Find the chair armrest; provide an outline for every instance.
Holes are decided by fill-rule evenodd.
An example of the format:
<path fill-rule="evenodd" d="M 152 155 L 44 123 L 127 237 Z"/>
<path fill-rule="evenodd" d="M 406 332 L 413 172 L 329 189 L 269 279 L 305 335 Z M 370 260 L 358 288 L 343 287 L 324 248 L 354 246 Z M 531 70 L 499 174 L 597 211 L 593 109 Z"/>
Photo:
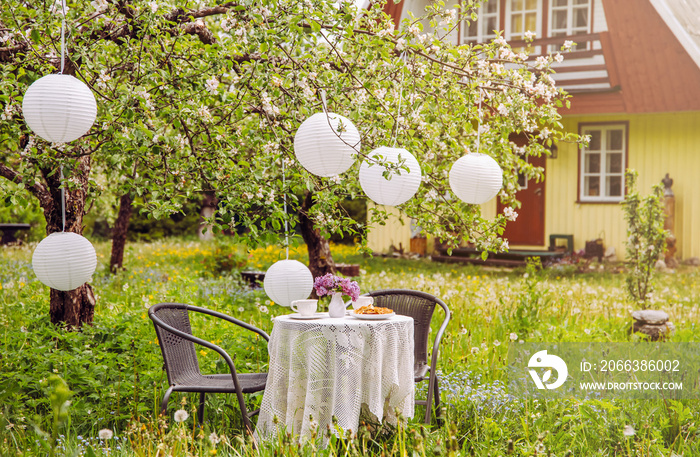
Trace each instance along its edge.
<path fill-rule="evenodd" d="M 252 325 L 222 313 L 204 308 L 199 307 L 192 305 L 187 305 L 187 309 L 193 311 L 213 316 L 222 319 L 246 329 L 255 333 L 264 338 L 266 342 L 269 342 L 269 335 L 262 330 Z"/>
<path fill-rule="evenodd" d="M 451 318 L 451 313 L 448 307 L 442 303 L 438 303 L 445 312 L 445 316 L 441 325 L 435 338 L 431 356 L 431 370 L 436 372 L 437 368 L 437 362 L 440 343 L 443 335 Z"/>

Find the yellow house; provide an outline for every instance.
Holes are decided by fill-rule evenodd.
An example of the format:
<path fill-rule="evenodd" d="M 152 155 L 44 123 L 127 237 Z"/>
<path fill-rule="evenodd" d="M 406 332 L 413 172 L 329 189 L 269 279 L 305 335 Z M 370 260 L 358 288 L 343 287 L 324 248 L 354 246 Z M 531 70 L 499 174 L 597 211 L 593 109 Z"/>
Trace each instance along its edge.
<path fill-rule="evenodd" d="M 700 180 L 694 175 L 700 168 L 700 34 L 700 4 L 678 0 L 488 0 L 478 9 L 479 21 L 460 28 L 455 37 L 461 43 L 485 41 L 494 37 L 493 29 L 500 29 L 513 48 L 522 45 L 525 31 L 535 31 L 533 46 L 542 54 L 558 49 L 565 40 L 576 42 L 575 50 L 556 66 L 555 81 L 572 95 L 570 109 L 561 111 L 565 130 L 592 136 L 587 149 L 570 144 L 558 144 L 551 158 L 539 159 L 546 175 L 543 184 L 527 183 L 517 196 L 523 203 L 518 219 L 507 227 L 505 235 L 512 248 L 547 249 L 551 235 L 572 235 L 575 251 L 584 249 L 586 241 L 601 239 L 606 249 L 615 251 L 618 258 L 624 258 L 626 227 L 620 204 L 625 195 L 624 172 L 629 167 L 639 173 L 638 188 L 645 195 L 668 174 L 673 181 L 671 189 L 675 196 L 674 232 L 678 259 L 700 257 L 700 218 Z M 369 246 L 383 253 L 391 246 L 410 246 L 410 224 L 399 224 L 397 219 L 370 231 Z M 399 4 L 387 6 L 387 11 L 396 19 L 406 17 L 406 11 L 421 11 L 427 0 L 405 0 Z M 483 205 L 482 211 L 488 218 L 500 210 L 498 201 Z"/>

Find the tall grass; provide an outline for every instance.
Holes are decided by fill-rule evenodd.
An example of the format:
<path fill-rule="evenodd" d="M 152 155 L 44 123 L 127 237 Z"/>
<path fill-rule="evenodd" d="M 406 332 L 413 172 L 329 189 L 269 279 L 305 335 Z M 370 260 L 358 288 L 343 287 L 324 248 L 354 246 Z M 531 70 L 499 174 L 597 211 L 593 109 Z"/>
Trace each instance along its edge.
<path fill-rule="evenodd" d="M 172 396 L 168 417 L 158 419 L 158 408 L 166 383 L 156 338 L 146 308 L 163 300 L 200 304 L 232 315 L 270 332 L 272 317 L 289 311 L 270 302 L 261 289 L 251 289 L 230 266 L 262 270 L 285 256 L 281 249 L 269 247 L 247 252 L 229 244 L 168 240 L 150 244 L 130 244 L 127 249 L 125 271 L 113 276 L 106 271 L 109 244 L 97 244 L 99 266 L 92 283 L 98 297 L 94 325 L 79 332 L 64 332 L 48 322 L 48 289 L 36 280 L 30 267 L 32 245 L 2 249 L 0 257 L 0 434 L 0 455 L 46 455 L 49 448 L 59 455 L 281 455 L 355 455 L 371 453 L 432 455 L 671 455 L 700 455 L 697 401 L 539 401 L 509 396 L 504 384 L 504 366 L 509 345 L 524 342 L 580 341 L 625 342 L 640 338 L 629 334 L 631 305 L 626 301 L 625 283 L 618 266 L 604 268 L 596 264 L 561 265 L 542 269 L 490 269 L 418 260 L 362 257 L 353 247 L 339 245 L 332 248 L 337 261 L 361 264 L 360 287 L 365 291 L 382 288 L 411 288 L 435 294 L 447 302 L 454 314 L 441 348 L 440 367 L 447 426 L 423 428 L 418 415 L 394 431 L 367 425 L 353 437 L 332 438 L 326 450 L 284 434 L 256 450 L 242 432 L 235 402 L 223 395 L 209 395 L 206 424 L 199 428 L 195 422 L 194 396 Z M 697 342 L 699 271 L 690 268 L 658 276 L 653 304 L 669 313 L 677 329 L 669 341 Z M 204 318 L 196 322 L 197 331 L 236 355 L 236 362 L 252 370 L 266 370 L 267 354 L 264 342 Z M 65 418 L 55 425 L 55 390 L 52 375 L 64 379 L 72 393 Z M 225 364 L 212 353 L 200 351 L 202 370 L 224 372 Z M 172 412 L 178 408 L 190 412 L 187 421 L 174 422 Z M 291 248 L 290 257 L 305 261 L 305 247 Z M 114 432 L 110 439 L 99 438 L 101 429 Z M 260 403 L 260 395 L 251 398 L 253 405 Z M 52 437 L 54 424 L 60 432 Z"/>

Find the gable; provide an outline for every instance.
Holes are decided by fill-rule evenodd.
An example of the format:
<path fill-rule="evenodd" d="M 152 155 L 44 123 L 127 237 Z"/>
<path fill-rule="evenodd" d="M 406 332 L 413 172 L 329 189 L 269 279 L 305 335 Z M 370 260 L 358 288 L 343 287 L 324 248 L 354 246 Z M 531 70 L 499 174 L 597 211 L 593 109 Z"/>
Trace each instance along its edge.
<path fill-rule="evenodd" d="M 615 89 L 605 93 L 577 94 L 572 97 L 572 109 L 562 114 L 621 113 L 643 113 L 700 110 L 700 69 L 693 59 L 649 1 L 602 0 L 608 27 L 607 40 L 601 39 L 609 72 L 615 75 L 617 82 Z"/>

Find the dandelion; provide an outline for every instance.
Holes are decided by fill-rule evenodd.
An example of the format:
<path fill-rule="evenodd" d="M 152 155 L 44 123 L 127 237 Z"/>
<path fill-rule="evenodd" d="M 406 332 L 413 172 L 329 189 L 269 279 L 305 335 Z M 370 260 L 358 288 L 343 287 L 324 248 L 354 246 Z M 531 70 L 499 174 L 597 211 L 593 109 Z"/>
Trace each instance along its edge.
<path fill-rule="evenodd" d="M 259 307 L 259 312 L 267 314 L 269 312 L 268 308 L 265 306 L 263 305 Z"/>
<path fill-rule="evenodd" d="M 623 435 L 627 437 L 633 436 L 635 433 L 635 429 L 630 425 L 625 425 L 623 429 Z"/>
<path fill-rule="evenodd" d="M 509 337 L 511 341 L 513 341 L 517 340 L 518 336 L 516 333 L 510 333 Z"/>
<path fill-rule="evenodd" d="M 479 347 L 472 347 L 471 350 L 471 354 L 474 355 L 478 353 L 479 351 Z"/>
<path fill-rule="evenodd" d="M 218 436 L 215 432 L 212 432 L 209 436 L 209 440 L 213 446 L 217 444 L 220 442 L 220 438 Z"/>
<path fill-rule="evenodd" d="M 106 429 L 101 429 L 98 433 L 99 438 L 102 440 L 109 440 L 113 438 L 113 434 L 112 430 L 108 429 L 104 428 Z"/>
<path fill-rule="evenodd" d="M 493 344 L 494 346 L 495 347 L 501 346 L 499 345 L 501 344 L 499 340 L 494 340 Z"/>
<path fill-rule="evenodd" d="M 175 421 L 180 423 L 185 421 L 189 418 L 189 414 L 186 410 L 180 409 L 181 410 L 177 410 L 174 414 L 174 419 Z"/>

